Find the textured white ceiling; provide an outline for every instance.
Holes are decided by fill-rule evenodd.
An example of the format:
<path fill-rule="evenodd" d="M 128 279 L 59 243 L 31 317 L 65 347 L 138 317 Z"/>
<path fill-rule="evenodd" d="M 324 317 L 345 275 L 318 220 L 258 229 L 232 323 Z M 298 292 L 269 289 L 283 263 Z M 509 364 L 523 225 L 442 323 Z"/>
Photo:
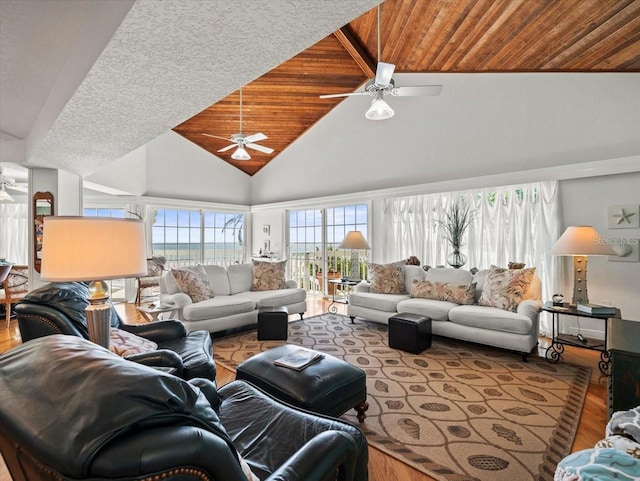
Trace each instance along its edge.
<path fill-rule="evenodd" d="M 63 106 L 49 129 L 27 144 L 25 161 L 35 165 L 46 165 L 85 175 L 139 147 L 308 47 L 377 4 L 377 0 L 240 0 L 231 2 L 227 0 L 192 1 L 176 0 L 137 0 L 89 72 L 68 102 Z M 49 28 L 64 32 L 65 44 L 70 42 L 81 16 L 58 11 L 49 17 L 54 25 Z M 22 9 L 5 9 L 3 0 L 2 18 L 12 23 L 12 16 L 24 15 L 23 24 L 39 14 Z M 2 67 L 5 61 L 4 51 L 14 49 L 30 36 L 25 32 L 15 32 L 10 48 L 3 44 Z M 14 109 L 27 105 L 36 113 L 43 100 L 31 104 L 24 90 L 21 100 L 17 100 Z M 25 126 L 7 125 L 7 132 L 24 138 L 30 122 L 25 118 Z M 10 89 L 20 90 L 17 78 L 2 92 L 3 100 L 12 96 Z M 60 66 L 60 48 L 52 69 Z M 71 21 L 70 32 L 66 32 L 67 20 Z M 38 42 L 46 45 L 45 38 Z"/>

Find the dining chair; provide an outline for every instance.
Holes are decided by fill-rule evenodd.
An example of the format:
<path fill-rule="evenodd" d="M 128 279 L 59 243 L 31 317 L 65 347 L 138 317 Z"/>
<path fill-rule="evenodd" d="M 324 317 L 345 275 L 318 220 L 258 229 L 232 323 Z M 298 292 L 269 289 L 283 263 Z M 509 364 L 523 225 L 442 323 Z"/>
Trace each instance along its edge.
<path fill-rule="evenodd" d="M 13 265 L 3 283 L 3 293 L 2 302 L 5 307 L 6 328 L 8 329 L 10 325 L 12 306 L 15 303 L 27 294 L 29 290 L 28 265 Z"/>

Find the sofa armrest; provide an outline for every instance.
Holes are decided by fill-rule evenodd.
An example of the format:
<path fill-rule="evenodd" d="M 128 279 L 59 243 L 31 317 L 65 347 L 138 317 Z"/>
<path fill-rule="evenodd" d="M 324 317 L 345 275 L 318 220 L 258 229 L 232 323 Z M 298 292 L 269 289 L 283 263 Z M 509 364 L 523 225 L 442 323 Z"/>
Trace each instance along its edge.
<path fill-rule="evenodd" d="M 192 299 L 185 293 L 180 292 L 173 294 L 160 294 L 159 298 L 160 306 L 165 307 L 171 307 L 176 309 L 180 309 L 188 305 L 193 303 Z"/>
<path fill-rule="evenodd" d="M 520 314 L 524 315 L 533 320 L 537 319 L 539 313 L 542 306 L 542 301 L 538 300 L 524 300 L 518 304 L 516 312 Z"/>
<path fill-rule="evenodd" d="M 269 477 L 265 481 L 321 481 L 328 478 L 331 473 L 338 471 L 337 481 L 341 481 L 354 479 L 355 461 L 357 448 L 355 442 L 351 436 L 345 432 L 331 430 L 320 433 L 304 445 Z"/>
<path fill-rule="evenodd" d="M 354 292 L 359 292 L 366 293 L 370 292 L 370 285 L 367 281 L 362 281 L 353 288 Z"/>
<path fill-rule="evenodd" d="M 287 288 L 295 289 L 298 288 L 298 285 L 296 281 L 292 280 L 287 280 L 286 282 Z"/>

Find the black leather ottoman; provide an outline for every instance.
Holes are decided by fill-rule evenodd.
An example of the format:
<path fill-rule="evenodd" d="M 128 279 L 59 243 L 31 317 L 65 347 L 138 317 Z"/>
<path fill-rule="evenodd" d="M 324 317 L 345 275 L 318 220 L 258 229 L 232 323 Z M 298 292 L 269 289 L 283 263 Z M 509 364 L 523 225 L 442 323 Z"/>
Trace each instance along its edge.
<path fill-rule="evenodd" d="M 258 319 L 257 340 L 287 340 L 288 336 L 288 311 L 287 307 L 260 307 L 258 314 Z"/>
<path fill-rule="evenodd" d="M 388 327 L 389 347 L 409 352 L 414 354 L 418 354 L 431 346 L 432 341 L 431 318 L 424 316 L 408 313 L 400 313 L 389 318 Z"/>
<path fill-rule="evenodd" d="M 334 417 L 338 417 L 350 409 L 355 407 L 359 422 L 364 421 L 368 407 L 366 400 L 366 375 L 363 370 L 326 353 L 323 358 L 300 371 L 274 365 L 274 361 L 301 347 L 287 344 L 258 354 L 241 363 L 237 370 L 236 379 L 248 381 L 280 400 L 300 408 Z"/>

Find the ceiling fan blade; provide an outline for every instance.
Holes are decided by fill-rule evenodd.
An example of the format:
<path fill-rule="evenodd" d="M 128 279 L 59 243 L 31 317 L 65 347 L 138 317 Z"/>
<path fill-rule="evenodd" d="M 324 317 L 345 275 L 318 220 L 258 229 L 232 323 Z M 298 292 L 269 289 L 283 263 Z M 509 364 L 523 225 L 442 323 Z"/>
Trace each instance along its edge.
<path fill-rule="evenodd" d="M 26 193 L 28 192 L 28 188 L 26 186 L 18 185 L 20 184 L 15 184 L 13 185 L 8 185 L 7 188 L 13 190 L 21 192 Z"/>
<path fill-rule="evenodd" d="M 267 147 L 252 143 L 248 143 L 244 145 L 248 148 L 249 148 L 262 152 L 266 154 L 270 154 L 274 152 L 274 149 L 269 148 Z"/>
<path fill-rule="evenodd" d="M 389 84 L 393 75 L 395 69 L 395 65 L 383 62 L 378 62 L 377 66 L 375 79 L 375 83 L 380 86 L 385 86 Z"/>
<path fill-rule="evenodd" d="M 216 152 L 225 152 L 233 148 L 237 147 L 237 144 L 234 143 L 234 144 L 229 145 L 226 147 L 220 149 Z"/>
<path fill-rule="evenodd" d="M 210 134 L 204 133 L 201 134 L 208 137 L 210 137 L 214 138 L 228 141 L 232 141 L 231 139 L 218 136 Z"/>
<path fill-rule="evenodd" d="M 268 138 L 265 134 L 261 133 L 258 133 L 245 137 L 245 141 L 248 143 L 257 142 L 259 141 L 268 139 Z"/>
<path fill-rule="evenodd" d="M 324 99 L 327 98 L 334 98 L 351 96 L 360 95 L 368 95 L 368 92 L 364 91 L 365 92 L 340 93 L 342 94 L 332 94 L 320 95 L 319 97 Z"/>
<path fill-rule="evenodd" d="M 440 85 L 425 85 L 423 86 L 411 86 L 397 87 L 392 90 L 391 94 L 395 96 L 439 96 L 444 86 Z"/>

